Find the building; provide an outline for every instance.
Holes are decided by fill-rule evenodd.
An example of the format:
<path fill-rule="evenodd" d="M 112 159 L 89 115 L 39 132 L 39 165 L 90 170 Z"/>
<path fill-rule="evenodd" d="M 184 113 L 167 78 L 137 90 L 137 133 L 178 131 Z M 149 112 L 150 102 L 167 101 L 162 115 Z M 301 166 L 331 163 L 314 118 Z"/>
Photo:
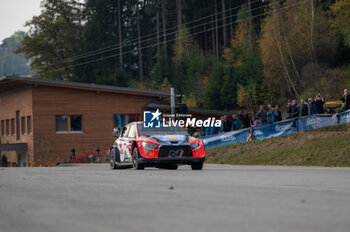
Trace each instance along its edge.
<path fill-rule="evenodd" d="M 58 163 L 70 161 L 74 149 L 77 156 L 88 153 L 95 154 L 99 149 L 102 155 L 106 153 L 109 147 L 113 142 L 112 131 L 114 127 L 123 126 L 129 122 L 142 120 L 142 111 L 158 108 L 165 111 L 170 111 L 169 102 L 169 93 L 160 91 L 144 90 L 111 86 L 27 78 L 10 76 L 0 78 L 0 148 L 1 156 L 6 155 L 11 166 L 50 166 Z M 219 117 L 225 112 L 211 111 L 191 108 L 189 112 L 200 118 L 209 117 Z"/>
<path fill-rule="evenodd" d="M 113 141 L 111 130 L 116 126 L 123 125 L 132 121 L 142 120 L 142 113 L 148 103 L 156 103 L 164 101 L 170 94 L 166 92 L 145 90 L 88 84 L 15 77 L 8 76 L 0 78 L 0 126 L 1 152 L 6 155 L 10 164 L 23 166 L 30 165 L 51 165 L 70 160 L 71 152 L 74 149 L 78 155 L 84 152 L 90 152 L 95 153 L 97 149 L 104 153 Z"/>

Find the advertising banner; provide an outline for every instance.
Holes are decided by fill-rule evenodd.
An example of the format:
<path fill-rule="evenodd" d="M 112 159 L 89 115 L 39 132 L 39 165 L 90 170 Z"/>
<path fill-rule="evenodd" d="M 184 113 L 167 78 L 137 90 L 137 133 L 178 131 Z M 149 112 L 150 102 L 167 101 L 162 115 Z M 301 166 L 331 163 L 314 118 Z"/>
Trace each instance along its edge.
<path fill-rule="evenodd" d="M 202 139 L 206 148 L 212 147 L 216 147 L 225 145 L 234 144 L 245 142 L 247 141 L 248 133 L 248 129 L 243 129 L 241 130 L 227 132 L 204 137 Z"/>
<path fill-rule="evenodd" d="M 333 115 L 329 114 L 317 115 L 312 115 L 300 118 L 259 126 L 252 129 L 253 133 L 253 138 L 250 134 L 250 128 L 208 136 L 209 137 L 203 137 L 202 139 L 206 148 L 212 147 L 216 147 L 225 145 L 234 144 L 245 142 L 251 139 L 255 140 L 268 138 L 296 132 L 301 132 L 328 126 L 340 124 L 349 123 L 350 121 L 350 110 L 342 112 Z"/>
<path fill-rule="evenodd" d="M 297 122 L 298 132 L 301 132 L 309 130 L 316 129 L 323 127 L 334 125 L 336 125 L 338 120 L 337 121 L 336 117 L 332 117 L 332 115 L 311 115 L 309 116 L 297 119 Z"/>
<path fill-rule="evenodd" d="M 255 127 L 253 130 L 254 138 L 255 140 L 260 139 L 279 136 L 285 134 L 289 134 L 296 131 L 295 121 L 293 120 L 287 120 L 289 121 L 284 121 L 271 124 L 269 124 L 262 126 Z"/>
<path fill-rule="evenodd" d="M 343 112 L 337 114 L 338 118 L 337 116 L 338 122 L 338 124 L 350 123 L 350 110 L 346 111 Z"/>

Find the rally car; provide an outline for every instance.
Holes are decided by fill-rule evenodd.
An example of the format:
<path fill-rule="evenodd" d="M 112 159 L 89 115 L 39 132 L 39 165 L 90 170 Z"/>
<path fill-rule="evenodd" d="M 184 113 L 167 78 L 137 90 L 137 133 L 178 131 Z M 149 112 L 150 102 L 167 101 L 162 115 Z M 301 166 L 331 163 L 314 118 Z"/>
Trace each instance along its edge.
<path fill-rule="evenodd" d="M 146 167 L 153 167 L 171 169 L 177 169 L 179 165 L 186 164 L 191 166 L 193 170 L 202 170 L 205 157 L 204 145 L 202 140 L 193 138 L 186 132 L 184 128 L 178 127 L 167 127 L 163 126 L 158 128 L 145 128 L 142 122 L 135 122 L 130 123 L 120 130 L 114 144 L 110 149 L 109 154 L 109 160 L 112 169 L 127 168 L 143 169 Z"/>

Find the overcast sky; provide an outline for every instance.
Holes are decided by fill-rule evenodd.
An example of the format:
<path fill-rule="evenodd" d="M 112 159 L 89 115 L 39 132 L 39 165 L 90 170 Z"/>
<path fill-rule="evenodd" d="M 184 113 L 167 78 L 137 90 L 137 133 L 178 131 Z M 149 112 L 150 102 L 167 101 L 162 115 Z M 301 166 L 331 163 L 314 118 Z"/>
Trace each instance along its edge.
<path fill-rule="evenodd" d="M 6 38 L 11 36 L 15 31 L 22 30 L 26 31 L 29 29 L 24 27 L 25 22 L 32 18 L 35 15 L 39 15 L 41 10 L 40 9 L 40 4 L 41 0 L 0 0 L 0 43 Z"/>

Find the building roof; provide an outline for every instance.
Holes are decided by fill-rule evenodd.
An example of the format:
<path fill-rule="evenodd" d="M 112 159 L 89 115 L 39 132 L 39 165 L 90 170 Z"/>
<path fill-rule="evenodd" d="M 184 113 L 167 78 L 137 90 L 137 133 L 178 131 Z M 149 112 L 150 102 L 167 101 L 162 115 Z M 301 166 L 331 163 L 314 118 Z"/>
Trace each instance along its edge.
<path fill-rule="evenodd" d="M 36 85 L 57 87 L 77 89 L 86 90 L 91 90 L 96 91 L 107 92 L 122 93 L 136 95 L 152 96 L 161 97 L 169 97 L 171 93 L 162 91 L 152 90 L 148 90 L 132 88 L 112 86 L 108 85 L 100 85 L 94 84 L 63 81 L 53 80 L 40 79 L 28 77 L 6 76 L 0 78 L 0 91 L 5 90 L 12 89 L 22 85 Z M 2 84 L 5 87 L 1 88 Z"/>

